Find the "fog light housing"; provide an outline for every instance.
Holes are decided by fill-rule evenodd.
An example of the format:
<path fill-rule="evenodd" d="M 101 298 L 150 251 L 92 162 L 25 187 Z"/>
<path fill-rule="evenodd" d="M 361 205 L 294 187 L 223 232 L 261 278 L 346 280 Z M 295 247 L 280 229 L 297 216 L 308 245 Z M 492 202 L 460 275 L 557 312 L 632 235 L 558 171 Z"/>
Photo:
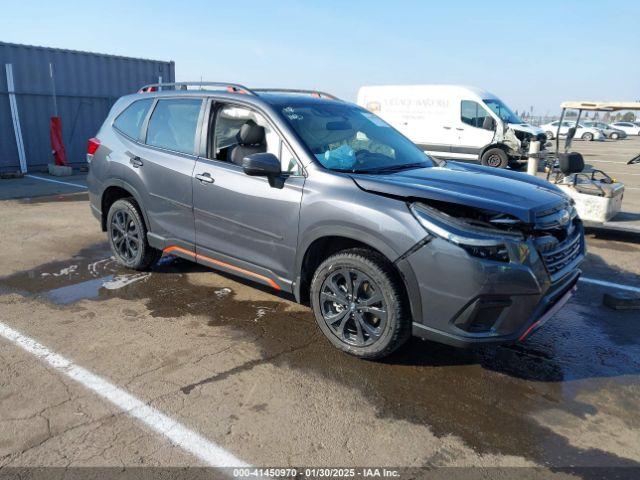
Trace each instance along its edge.
<path fill-rule="evenodd" d="M 513 304 L 512 298 L 508 296 L 484 296 L 476 299 L 469 304 L 459 315 L 453 323 L 462 330 L 471 333 L 487 333 L 491 332 L 505 310 Z"/>

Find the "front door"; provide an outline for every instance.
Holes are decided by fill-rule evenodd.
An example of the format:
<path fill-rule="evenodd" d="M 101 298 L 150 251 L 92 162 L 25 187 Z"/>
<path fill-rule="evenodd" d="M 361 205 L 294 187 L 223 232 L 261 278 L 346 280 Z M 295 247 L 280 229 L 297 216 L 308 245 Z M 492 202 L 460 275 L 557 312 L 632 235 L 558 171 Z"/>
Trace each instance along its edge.
<path fill-rule="evenodd" d="M 218 104 L 212 111 L 208 157 L 199 157 L 194 172 L 193 186 L 196 239 L 196 253 L 201 261 L 276 288 L 290 289 L 297 245 L 299 213 L 305 178 L 297 160 L 289 148 L 269 122 L 259 113 L 243 106 Z M 283 174 L 280 182 L 271 182 L 265 177 L 246 176 L 241 166 L 241 157 L 252 152 L 268 152 L 280 157 Z"/>
<path fill-rule="evenodd" d="M 460 117 L 455 126 L 455 130 L 457 134 L 457 145 L 451 147 L 452 153 L 457 157 L 462 158 L 477 159 L 482 148 L 488 145 L 492 142 L 495 135 L 495 131 L 482 128 L 486 117 L 492 117 L 485 108 L 477 102 L 469 100 L 462 100 L 460 104 Z"/>

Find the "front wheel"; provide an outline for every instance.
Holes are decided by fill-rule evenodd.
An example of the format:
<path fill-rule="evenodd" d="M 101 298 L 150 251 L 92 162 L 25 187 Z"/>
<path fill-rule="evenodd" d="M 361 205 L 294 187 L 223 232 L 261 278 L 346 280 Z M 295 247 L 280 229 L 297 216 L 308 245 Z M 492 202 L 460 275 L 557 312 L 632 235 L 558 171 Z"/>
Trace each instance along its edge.
<path fill-rule="evenodd" d="M 107 220 L 107 232 L 111 249 L 117 261 L 126 267 L 137 270 L 146 270 L 160 258 L 162 252 L 149 246 L 146 236 L 147 230 L 135 200 L 130 198 L 116 200 L 109 209 Z"/>
<path fill-rule="evenodd" d="M 591 141 L 594 139 L 594 135 L 592 133 L 586 132 L 588 133 L 584 133 L 581 138 L 586 141 Z"/>
<path fill-rule="evenodd" d="M 548 140 L 551 140 L 555 137 L 554 136 L 553 132 L 549 131 L 548 130 L 545 134 Z"/>
<path fill-rule="evenodd" d="M 376 359 L 386 356 L 398 348 L 410 337 L 411 327 L 411 319 L 400 278 L 388 260 L 379 253 L 364 249 L 352 249 L 335 254 L 321 263 L 314 275 L 311 285 L 311 303 L 318 326 L 331 343 L 340 350 L 361 358 Z"/>
<path fill-rule="evenodd" d="M 618 140 L 617 139 L 619 138 L 619 134 L 615 132 L 614 132 L 610 134 L 610 139 Z"/>
<path fill-rule="evenodd" d="M 508 166 L 509 160 L 508 156 L 506 152 L 500 148 L 490 148 L 482 155 L 481 160 L 481 165 L 497 168 L 505 168 Z"/>

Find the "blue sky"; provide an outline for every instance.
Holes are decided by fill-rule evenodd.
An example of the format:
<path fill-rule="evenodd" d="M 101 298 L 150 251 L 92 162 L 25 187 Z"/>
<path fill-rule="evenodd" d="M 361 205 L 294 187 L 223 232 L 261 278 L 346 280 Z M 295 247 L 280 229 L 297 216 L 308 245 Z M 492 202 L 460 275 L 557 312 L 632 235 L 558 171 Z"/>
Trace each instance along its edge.
<path fill-rule="evenodd" d="M 640 1 L 464 1 L 279 1 L 130 1 L 86 2 L 61 0 L 54 2 L 3 2 L 0 20 L 0 40 L 13 42 L 176 61 L 176 80 L 212 80 L 233 81 L 252 86 L 273 86 L 322 89 L 354 101 L 359 86 L 367 84 L 450 83 L 479 86 L 496 94 L 517 110 L 534 106 L 536 114 L 557 113 L 561 101 L 571 99 L 640 100 Z"/>

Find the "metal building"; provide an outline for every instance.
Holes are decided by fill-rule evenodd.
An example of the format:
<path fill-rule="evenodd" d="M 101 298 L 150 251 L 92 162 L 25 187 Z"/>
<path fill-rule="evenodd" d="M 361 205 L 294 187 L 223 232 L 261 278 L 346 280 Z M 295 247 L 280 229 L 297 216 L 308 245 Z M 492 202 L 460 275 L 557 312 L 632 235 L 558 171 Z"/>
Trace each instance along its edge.
<path fill-rule="evenodd" d="M 143 84 L 175 81 L 175 65 L 173 61 L 159 61 L 35 46 L 22 45 L 0 42 L 0 160 L 0 172 L 45 170 L 48 164 L 53 162 L 49 130 L 50 120 L 56 110 L 62 121 L 62 132 L 68 161 L 74 168 L 85 163 L 87 140 L 94 136 L 114 102 L 122 95 L 136 92 Z"/>

